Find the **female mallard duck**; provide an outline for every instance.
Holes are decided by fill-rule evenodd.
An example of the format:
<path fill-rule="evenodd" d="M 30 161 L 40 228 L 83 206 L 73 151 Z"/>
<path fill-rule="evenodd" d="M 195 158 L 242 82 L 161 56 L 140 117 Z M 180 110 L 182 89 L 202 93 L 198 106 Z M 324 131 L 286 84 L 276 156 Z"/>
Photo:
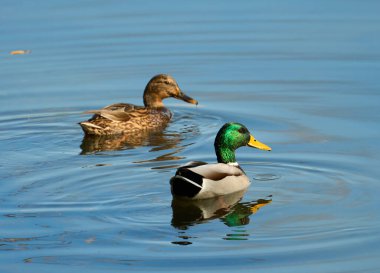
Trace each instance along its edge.
<path fill-rule="evenodd" d="M 174 176 L 170 181 L 172 194 L 177 197 L 182 197 L 192 199 L 204 199 L 233 193 L 245 190 L 250 184 L 249 178 L 245 174 L 241 167 L 237 163 L 235 157 L 235 150 L 240 147 L 245 146 L 253 147 L 258 149 L 270 151 L 270 147 L 258 141 L 253 137 L 245 126 L 239 123 L 226 123 L 219 131 L 215 139 L 214 145 L 218 163 L 213 164 L 209 164 L 202 162 L 191 162 L 179 168 Z"/>
<path fill-rule="evenodd" d="M 110 135 L 121 134 L 128 132 L 143 130 L 151 130 L 163 128 L 170 120 L 172 115 L 169 109 L 164 106 L 162 100 L 171 97 L 193 104 L 198 104 L 198 102 L 182 92 L 174 78 L 168 75 L 160 74 L 153 77 L 148 83 L 145 89 L 143 97 L 144 102 L 144 106 L 137 106 L 132 104 L 122 103 L 113 104 L 105 107 L 99 110 L 91 110 L 84 113 L 94 114 L 92 118 L 87 121 L 79 123 L 86 135 Z"/>

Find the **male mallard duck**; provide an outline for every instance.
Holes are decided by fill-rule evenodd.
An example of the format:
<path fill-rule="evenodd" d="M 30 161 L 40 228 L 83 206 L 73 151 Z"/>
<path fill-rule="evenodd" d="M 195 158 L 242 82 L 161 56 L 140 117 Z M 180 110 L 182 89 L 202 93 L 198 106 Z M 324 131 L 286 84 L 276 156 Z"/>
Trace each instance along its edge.
<path fill-rule="evenodd" d="M 245 126 L 239 123 L 231 123 L 225 124 L 219 131 L 215 139 L 214 145 L 218 163 L 213 164 L 209 164 L 202 162 L 191 162 L 179 168 L 170 181 L 172 194 L 177 197 L 181 197 L 193 199 L 204 199 L 233 193 L 243 191 L 248 187 L 250 183 L 249 179 L 236 161 L 235 156 L 235 150 L 240 147 L 245 146 L 253 147 L 258 149 L 270 151 L 270 147 L 258 141 L 253 137 Z"/>
<path fill-rule="evenodd" d="M 109 135 L 120 134 L 127 132 L 142 130 L 151 130 L 163 128 L 170 120 L 172 115 L 169 109 L 164 106 L 162 100 L 166 98 L 171 97 L 182 100 L 189 103 L 198 104 L 198 102 L 182 92 L 174 78 L 168 75 L 160 74 L 155 76 L 148 82 L 143 95 L 144 106 L 137 106 L 132 104 L 122 103 L 113 104 L 105 107 L 99 110 L 91 110 L 84 113 L 94 114 L 92 118 L 87 121 L 79 123 L 85 133 L 91 135 Z"/>

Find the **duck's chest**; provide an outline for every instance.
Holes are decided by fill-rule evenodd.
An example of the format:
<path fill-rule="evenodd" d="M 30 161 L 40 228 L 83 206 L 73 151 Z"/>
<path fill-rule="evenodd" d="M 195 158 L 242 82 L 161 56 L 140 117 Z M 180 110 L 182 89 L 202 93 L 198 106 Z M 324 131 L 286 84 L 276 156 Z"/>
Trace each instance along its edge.
<path fill-rule="evenodd" d="M 133 120 L 141 126 L 146 128 L 151 127 L 159 127 L 167 124 L 171 119 L 173 115 L 169 109 L 165 108 L 161 108 L 157 109 L 149 109 L 146 114 L 139 116 L 138 116 Z"/>

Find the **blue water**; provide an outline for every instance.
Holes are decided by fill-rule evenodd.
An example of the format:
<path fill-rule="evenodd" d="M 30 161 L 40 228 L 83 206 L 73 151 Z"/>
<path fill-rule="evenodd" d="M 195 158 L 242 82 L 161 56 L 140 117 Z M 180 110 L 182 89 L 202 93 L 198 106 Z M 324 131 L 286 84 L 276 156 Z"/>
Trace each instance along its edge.
<path fill-rule="evenodd" d="M 338 0 L 300 1 L 191 1 L 180 3 L 176 1 L 20 1 L 2 1 L 0 15 L 0 149 L 0 272 L 176 272 L 252 272 L 262 270 L 270 272 L 380 272 L 379 206 L 380 121 L 380 22 L 378 1 Z M 271 153 L 245 148 L 237 149 L 237 159 L 253 183 L 244 195 L 191 204 L 173 202 L 168 182 L 178 166 L 192 160 L 215 162 L 213 143 L 216 132 L 227 120 L 244 123 L 258 139 L 272 147 Z M 119 102 L 142 104 L 142 92 L 149 79 L 157 73 L 171 73 L 186 93 L 199 101 L 198 107 L 172 99 L 164 101 L 174 113 L 174 119 L 164 131 L 147 136 L 109 141 L 86 141 L 77 123 L 89 117 L 81 112 Z M 11 50 L 30 50 L 29 54 L 11 55 Z"/>

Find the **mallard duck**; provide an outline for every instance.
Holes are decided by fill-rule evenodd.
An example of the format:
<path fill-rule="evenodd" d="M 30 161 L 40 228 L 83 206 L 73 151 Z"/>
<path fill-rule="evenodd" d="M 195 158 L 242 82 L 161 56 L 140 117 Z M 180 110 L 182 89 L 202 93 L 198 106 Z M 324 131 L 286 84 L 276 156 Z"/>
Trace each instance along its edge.
<path fill-rule="evenodd" d="M 118 103 L 107 106 L 99 110 L 94 110 L 86 111 L 87 114 L 95 114 L 89 120 L 79 123 L 85 133 L 89 135 L 109 135 L 122 134 L 125 132 L 131 132 L 141 130 L 150 130 L 159 129 L 165 127 L 172 117 L 172 114 L 169 109 L 165 107 L 162 101 L 163 99 L 171 97 L 193 104 L 198 104 L 198 101 L 186 95 L 182 92 L 174 78 L 169 75 L 160 74 L 155 76 L 148 82 L 143 95 L 144 106 L 138 106 L 126 103 Z"/>
<path fill-rule="evenodd" d="M 215 151 L 218 163 L 212 164 L 208 164 L 204 162 L 191 162 L 179 168 L 170 180 L 172 194 L 176 197 L 180 197 L 190 199 L 205 199 L 237 192 L 245 190 L 249 186 L 250 182 L 248 178 L 243 170 L 236 161 L 235 154 L 236 149 L 243 146 L 248 146 L 263 150 L 270 151 L 270 147 L 260 142 L 253 137 L 245 126 L 239 123 L 230 122 L 223 125 L 216 136 L 214 144 Z"/>

